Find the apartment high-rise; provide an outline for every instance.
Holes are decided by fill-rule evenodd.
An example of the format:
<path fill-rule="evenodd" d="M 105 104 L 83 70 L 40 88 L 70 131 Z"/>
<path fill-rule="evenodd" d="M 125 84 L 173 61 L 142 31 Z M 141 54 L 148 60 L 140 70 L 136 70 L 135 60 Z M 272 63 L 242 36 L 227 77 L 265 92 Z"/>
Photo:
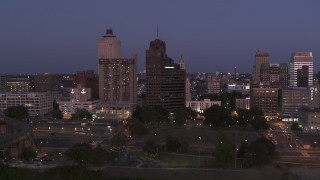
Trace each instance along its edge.
<path fill-rule="evenodd" d="M 157 38 L 150 42 L 149 50 L 146 50 L 146 102 L 147 106 L 161 106 L 166 109 L 171 110 L 185 107 L 185 83 L 186 79 L 185 70 L 181 69 L 179 64 L 175 63 L 171 58 L 167 56 L 166 51 L 166 46 L 165 42 Z"/>
<path fill-rule="evenodd" d="M 290 63 L 289 76 L 289 85 L 292 87 L 302 87 L 311 86 L 313 83 L 313 57 L 312 52 L 296 52 L 292 54 Z"/>
<path fill-rule="evenodd" d="M 260 81 L 260 77 L 261 77 L 260 73 L 261 65 L 264 63 L 269 63 L 269 53 L 267 52 L 262 52 L 258 51 L 257 53 L 256 51 L 255 60 L 255 65 L 253 66 L 252 79 L 254 84 L 259 83 Z"/>
<path fill-rule="evenodd" d="M 137 56 L 135 55 L 131 59 L 121 58 L 121 42 L 113 34 L 111 29 L 108 29 L 106 33 L 99 41 L 99 48 L 98 52 L 99 60 L 99 96 L 102 101 L 109 103 L 137 103 L 137 84 L 136 80 L 137 68 Z"/>

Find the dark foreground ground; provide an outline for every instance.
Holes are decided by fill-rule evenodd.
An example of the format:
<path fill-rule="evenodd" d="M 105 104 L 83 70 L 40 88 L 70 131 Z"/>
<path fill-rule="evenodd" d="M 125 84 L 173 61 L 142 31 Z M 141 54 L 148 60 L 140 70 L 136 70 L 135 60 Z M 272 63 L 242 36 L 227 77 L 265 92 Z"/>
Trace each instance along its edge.
<path fill-rule="evenodd" d="M 155 169 L 135 168 L 113 167 L 105 167 L 98 171 L 88 170 L 88 168 L 77 166 L 68 166 L 53 168 L 43 171 L 37 171 L 28 169 L 16 168 L 12 168 L 0 166 L 0 179 L 25 179 L 40 180 L 75 179 L 79 180 L 86 179 L 98 180 L 113 179 L 132 179 L 169 180 L 194 180 L 192 179 L 201 180 L 213 179 L 224 180 L 305 180 L 318 180 L 320 177 L 320 166 L 311 166 L 293 165 L 275 163 L 273 164 L 262 168 L 246 169 L 235 170 L 231 169 L 185 169 L 179 168 Z"/>
<path fill-rule="evenodd" d="M 138 169 L 116 168 L 107 168 L 102 172 L 106 178 L 113 178 L 117 179 L 134 177 L 140 179 L 155 179 L 178 180 L 178 179 L 189 180 L 195 179 L 208 180 L 216 179 L 223 180 L 299 180 L 303 179 L 310 180 L 316 180 L 320 179 L 320 167 L 308 167 L 306 166 L 292 167 L 285 165 L 276 165 L 262 168 L 250 169 L 242 170 L 206 169 Z"/>

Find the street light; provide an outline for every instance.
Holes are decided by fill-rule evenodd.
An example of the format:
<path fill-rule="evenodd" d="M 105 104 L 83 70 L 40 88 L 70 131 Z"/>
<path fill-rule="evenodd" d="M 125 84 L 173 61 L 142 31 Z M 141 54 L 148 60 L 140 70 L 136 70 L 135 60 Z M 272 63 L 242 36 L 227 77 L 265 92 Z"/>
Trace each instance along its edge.
<path fill-rule="evenodd" d="M 201 139 L 202 139 L 199 135 L 198 139 L 199 137 L 199 163 L 198 161 L 199 165 L 199 169 L 200 167 L 200 153 L 201 143 Z"/>

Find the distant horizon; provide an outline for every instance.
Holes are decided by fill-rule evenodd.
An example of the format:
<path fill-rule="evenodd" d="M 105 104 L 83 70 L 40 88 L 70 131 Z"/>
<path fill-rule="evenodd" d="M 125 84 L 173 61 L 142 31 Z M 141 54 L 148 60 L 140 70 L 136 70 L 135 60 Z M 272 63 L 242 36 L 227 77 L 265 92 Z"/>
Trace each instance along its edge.
<path fill-rule="evenodd" d="M 149 46 L 149 42 L 155 39 L 159 32 L 159 38 L 166 42 L 167 55 L 177 62 L 182 54 L 185 61 L 187 72 L 233 72 L 233 67 L 237 65 L 237 72 L 251 73 L 254 62 L 254 56 L 257 51 L 270 52 L 270 63 L 289 63 L 292 52 L 303 51 L 313 52 L 314 60 L 314 72 L 318 72 L 320 68 L 318 61 L 320 54 L 320 24 L 318 23 L 320 15 L 320 1 L 312 0 L 305 0 L 302 4 L 300 0 L 266 1 L 247 0 L 239 1 L 217 1 L 205 0 L 200 3 L 188 2 L 182 0 L 157 2 L 157 6 L 151 1 L 142 1 L 136 2 L 128 1 L 120 2 L 115 0 L 89 2 L 82 0 L 71 0 L 61 3 L 55 1 L 47 2 L 4 1 L 0 3 L 0 20 L 1 24 L 0 35 L 0 57 L 1 63 L 0 74 L 31 74 L 44 72 L 67 73 L 90 69 L 97 72 L 98 66 L 98 39 L 105 34 L 106 29 L 111 28 L 113 32 L 122 42 L 122 57 L 130 57 L 135 52 L 138 56 L 138 72 L 145 70 L 145 52 Z"/>

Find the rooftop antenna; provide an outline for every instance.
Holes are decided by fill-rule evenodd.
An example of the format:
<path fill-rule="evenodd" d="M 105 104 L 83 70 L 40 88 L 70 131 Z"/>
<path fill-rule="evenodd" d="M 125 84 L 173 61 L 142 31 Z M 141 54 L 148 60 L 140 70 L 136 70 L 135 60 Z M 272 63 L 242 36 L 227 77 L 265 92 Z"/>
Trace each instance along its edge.
<path fill-rule="evenodd" d="M 159 38 L 158 25 L 157 23 L 157 38 Z"/>

